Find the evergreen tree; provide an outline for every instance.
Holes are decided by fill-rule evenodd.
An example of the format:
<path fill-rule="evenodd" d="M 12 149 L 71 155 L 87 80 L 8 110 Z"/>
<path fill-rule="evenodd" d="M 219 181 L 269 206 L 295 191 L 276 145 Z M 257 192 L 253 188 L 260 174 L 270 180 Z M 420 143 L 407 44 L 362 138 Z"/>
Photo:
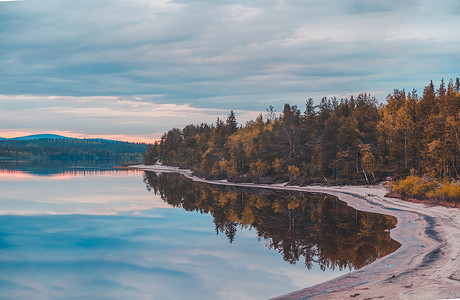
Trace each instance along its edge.
<path fill-rule="evenodd" d="M 401 175 L 408 174 L 414 169 L 419 175 L 426 174 L 439 177 L 458 177 L 460 154 L 460 97 L 458 77 L 454 83 L 451 79 L 446 85 L 443 80 L 436 91 L 432 80 L 425 88 L 420 98 L 415 90 L 406 94 L 405 90 L 396 90 L 387 96 L 387 104 L 379 106 L 376 99 L 365 93 L 342 100 L 322 98 L 317 106 L 310 97 L 306 102 L 305 111 L 302 115 L 296 105 L 285 104 L 281 115 L 277 117 L 273 106 L 267 109 L 268 114 L 265 121 L 262 115 L 238 128 L 233 109 L 225 122 L 219 119 L 214 125 L 188 125 L 183 130 L 173 129 L 167 132 L 159 143 L 149 148 L 145 156 L 146 162 L 153 162 L 158 158 L 165 163 L 191 168 L 203 174 L 221 178 L 230 177 L 240 180 L 258 180 L 269 177 L 279 180 L 368 180 L 397 173 Z"/>
<path fill-rule="evenodd" d="M 236 132 L 238 128 L 238 126 L 235 115 L 233 110 L 231 110 L 229 115 L 226 121 L 226 124 L 229 130 L 229 133 L 232 134 Z"/>

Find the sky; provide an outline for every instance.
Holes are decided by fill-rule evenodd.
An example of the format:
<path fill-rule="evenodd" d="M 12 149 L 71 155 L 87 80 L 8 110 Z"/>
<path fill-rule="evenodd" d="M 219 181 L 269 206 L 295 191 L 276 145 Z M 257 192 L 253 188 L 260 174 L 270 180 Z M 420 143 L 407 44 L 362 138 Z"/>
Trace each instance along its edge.
<path fill-rule="evenodd" d="M 385 103 L 385 97 L 395 89 L 418 90 L 420 95 L 431 79 L 439 86 L 439 80 L 460 77 L 460 2 L 456 0 L 421 1 L 411 0 L 391 0 L 385 1 L 357 0 L 251 0 L 241 1 L 173 0 L 25 0 L 21 1 L 0 1 L 0 137 L 9 137 L 38 133 L 54 133 L 77 137 L 101 137 L 133 141 L 152 141 L 172 127 L 182 127 L 190 123 L 215 122 L 217 117 L 226 118 L 230 110 L 235 110 L 238 121 L 243 124 L 263 112 L 270 104 L 280 111 L 285 103 L 296 104 L 302 111 L 309 96 L 318 101 L 324 96 L 341 98 L 366 92 Z"/>

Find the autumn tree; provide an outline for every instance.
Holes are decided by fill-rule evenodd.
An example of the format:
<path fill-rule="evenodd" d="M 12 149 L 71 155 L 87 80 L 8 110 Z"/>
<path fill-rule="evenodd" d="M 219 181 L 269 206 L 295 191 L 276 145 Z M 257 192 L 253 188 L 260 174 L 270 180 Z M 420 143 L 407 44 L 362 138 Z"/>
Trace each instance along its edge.
<path fill-rule="evenodd" d="M 217 119 L 215 124 L 189 125 L 182 129 L 174 128 L 163 135 L 161 141 L 149 148 L 145 156 L 145 161 L 151 163 L 159 159 L 164 163 L 190 168 L 204 176 L 250 181 L 267 180 L 305 182 L 309 181 L 350 180 L 368 181 L 393 174 L 406 176 L 412 171 L 420 175 L 426 174 L 442 178 L 459 178 L 460 158 L 460 106 L 459 83 L 458 79 L 447 82 L 442 81 L 437 89 L 431 81 L 425 88 L 420 98 L 414 90 L 407 94 L 405 90 L 396 90 L 387 96 L 385 104 L 379 104 L 375 98 L 365 93 L 341 99 L 324 97 L 317 103 L 310 97 L 305 104 L 305 110 L 302 114 L 296 105 L 285 104 L 281 114 L 277 114 L 272 106 L 268 108 L 265 116 L 261 114 L 255 120 L 247 122 L 244 126 L 238 126 L 234 111 L 230 111 L 226 120 Z"/>

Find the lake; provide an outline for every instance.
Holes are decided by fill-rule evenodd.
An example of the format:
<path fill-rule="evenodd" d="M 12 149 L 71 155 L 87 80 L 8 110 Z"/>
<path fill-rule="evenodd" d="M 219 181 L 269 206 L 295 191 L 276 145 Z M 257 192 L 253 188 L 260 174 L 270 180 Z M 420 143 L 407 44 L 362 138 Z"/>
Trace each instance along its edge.
<path fill-rule="evenodd" d="M 262 299 L 277 296 L 325 281 L 359 268 L 396 250 L 399 246 L 384 230 L 395 227 L 396 221 L 393 217 L 356 211 L 334 197 L 325 195 L 213 186 L 194 182 L 178 174 L 160 174 L 102 168 L 89 168 L 85 165 L 46 169 L 42 164 L 38 170 L 9 163 L 0 166 L 0 299 Z"/>

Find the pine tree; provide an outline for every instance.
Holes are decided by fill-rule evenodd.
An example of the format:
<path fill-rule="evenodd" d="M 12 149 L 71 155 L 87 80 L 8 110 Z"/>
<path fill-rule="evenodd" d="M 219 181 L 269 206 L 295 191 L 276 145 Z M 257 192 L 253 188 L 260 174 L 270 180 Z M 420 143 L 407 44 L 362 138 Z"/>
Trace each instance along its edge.
<path fill-rule="evenodd" d="M 229 115 L 226 121 L 226 125 L 227 125 L 229 132 L 230 135 L 236 132 L 238 128 L 238 124 L 236 120 L 235 114 L 233 110 L 231 110 Z"/>

